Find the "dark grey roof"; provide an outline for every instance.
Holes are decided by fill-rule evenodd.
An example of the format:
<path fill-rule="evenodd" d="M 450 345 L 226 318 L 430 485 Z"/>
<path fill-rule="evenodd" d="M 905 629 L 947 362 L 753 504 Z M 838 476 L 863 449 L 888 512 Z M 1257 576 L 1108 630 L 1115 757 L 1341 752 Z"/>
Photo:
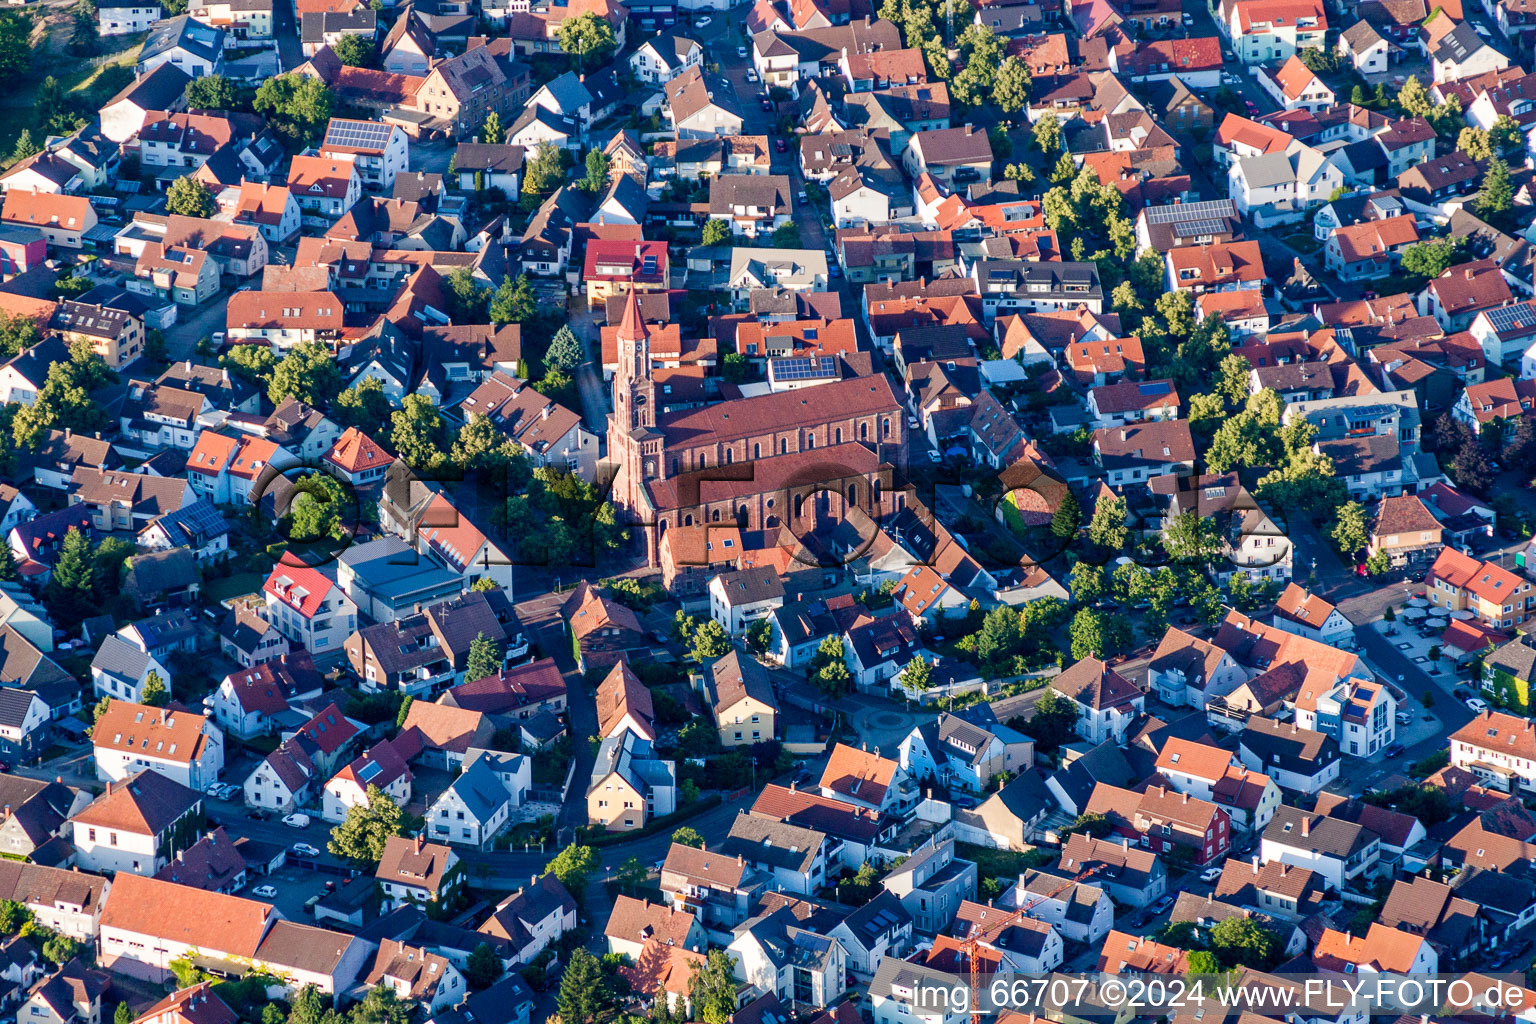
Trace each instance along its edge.
<path fill-rule="evenodd" d="M 138 60 L 141 64 L 177 48 L 183 49 L 210 62 L 217 62 L 222 54 L 225 33 L 220 29 L 208 26 L 194 20 L 187 14 L 157 22 L 152 28 L 141 49 Z"/>
<path fill-rule="evenodd" d="M 1262 834 L 1265 841 L 1341 859 L 1361 850 L 1379 838 L 1373 831 L 1360 825 L 1335 817 L 1317 814 L 1282 804 Z"/>
<path fill-rule="evenodd" d="M 32 702 L 38 698 L 34 691 L 9 688 L 0 688 L 0 725 L 20 730 L 24 724 Z"/>
<path fill-rule="evenodd" d="M 128 85 L 104 104 L 102 110 L 123 101 L 131 102 L 142 110 L 168 110 L 181 98 L 192 79 L 185 72 L 166 62 Z"/>
<path fill-rule="evenodd" d="M 725 856 L 740 855 L 750 864 L 807 874 L 812 871 L 817 854 L 825 844 L 825 835 L 817 831 L 750 814 L 744 811 L 739 813 L 720 849 Z"/>
<path fill-rule="evenodd" d="M 142 678 L 149 668 L 150 656 L 116 633 L 105 638 L 92 662 L 92 668 L 135 684 Z"/>

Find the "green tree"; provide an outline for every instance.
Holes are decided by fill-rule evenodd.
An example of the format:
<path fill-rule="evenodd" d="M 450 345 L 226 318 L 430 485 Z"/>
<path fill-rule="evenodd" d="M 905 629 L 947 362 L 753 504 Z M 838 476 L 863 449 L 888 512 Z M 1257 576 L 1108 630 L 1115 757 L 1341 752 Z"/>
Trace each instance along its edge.
<path fill-rule="evenodd" d="M 502 662 L 502 652 L 499 645 L 481 631 L 471 643 L 466 664 L 465 681 L 473 681 L 500 674 Z"/>
<path fill-rule="evenodd" d="M 551 340 L 546 350 L 544 361 L 546 366 L 568 372 L 575 370 L 582 360 L 583 354 L 581 343 L 568 324 L 562 324 Z"/>
<path fill-rule="evenodd" d="M 1192 510 L 1174 517 L 1163 531 L 1162 537 L 1164 548 L 1172 558 L 1185 562 L 1203 563 L 1209 561 L 1220 552 L 1221 540 L 1215 521 Z"/>
<path fill-rule="evenodd" d="M 9 10 L 0 12 L 0 77 L 11 80 L 15 80 L 25 74 L 31 66 L 33 55 L 31 40 L 33 17 L 30 12 Z"/>
<path fill-rule="evenodd" d="M 523 174 L 522 193 L 536 202 L 542 202 L 543 198 L 559 188 L 564 181 L 565 174 L 560 152 L 553 145 L 546 143 L 538 148 L 531 161 L 525 163 Z"/>
<path fill-rule="evenodd" d="M 920 701 L 922 696 L 932 685 L 933 664 L 923 655 L 915 655 L 903 668 L 901 676 L 901 688 L 911 697 Z"/>
<path fill-rule="evenodd" d="M 0 901 L 0 933 L 10 936 L 18 934 L 23 927 L 32 921 L 32 912 L 25 904 L 14 900 L 6 899 Z"/>
<path fill-rule="evenodd" d="M 560 851 L 546 866 L 544 874 L 554 876 L 566 889 L 580 907 L 590 874 L 599 866 L 596 852 L 590 847 L 572 843 Z"/>
<path fill-rule="evenodd" d="M 1112 830 L 1112 823 L 1103 814 L 1086 812 L 1077 816 L 1069 825 L 1066 830 L 1067 834 L 1083 833 L 1097 839 L 1106 838 Z"/>
<path fill-rule="evenodd" d="M 851 674 L 846 666 L 843 642 L 840 636 L 831 635 L 823 638 L 814 657 L 812 677 L 818 688 L 824 693 L 830 696 L 838 696 L 848 691 L 851 681 Z"/>
<path fill-rule="evenodd" d="M 193 79 L 186 87 L 184 94 L 188 109 L 195 110 L 220 111 L 233 109 L 235 105 L 235 95 L 233 87 L 229 80 L 221 75 L 208 75 Z"/>
<path fill-rule="evenodd" d="M 0 544 L 0 581 L 13 582 L 17 580 L 18 576 L 17 567 L 13 553 L 8 544 Z"/>
<path fill-rule="evenodd" d="M 1075 729 L 1080 710 L 1076 703 L 1051 689 L 1047 689 L 1036 704 L 1034 714 L 1024 728 L 1024 732 L 1035 740 L 1039 750 L 1048 754 L 1075 738 Z"/>
<path fill-rule="evenodd" d="M 401 700 L 400 705 L 395 717 L 395 724 L 397 729 L 404 729 L 407 721 L 409 720 L 410 710 L 416 699 L 410 695 L 404 695 Z"/>
<path fill-rule="evenodd" d="M 37 344 L 42 339 L 36 321 L 23 315 L 12 315 L 0 312 L 0 356 L 13 357 Z"/>
<path fill-rule="evenodd" d="M 1456 148 L 1470 159 L 1475 160 L 1486 160 L 1492 157 L 1493 149 L 1488 131 L 1477 127 L 1469 126 L 1462 129 L 1458 136 Z"/>
<path fill-rule="evenodd" d="M 756 656 L 761 656 L 766 654 L 772 642 L 772 623 L 767 617 L 753 621 L 747 625 L 744 637 L 748 650 Z"/>
<path fill-rule="evenodd" d="M 221 364 L 236 376 L 260 388 L 266 388 L 278 361 L 277 356 L 269 346 L 254 344 L 237 344 L 232 347 L 227 354 L 221 357 Z"/>
<path fill-rule="evenodd" d="M 169 693 L 164 681 L 158 672 L 152 670 L 146 678 L 142 693 L 141 703 L 154 707 L 165 707 L 169 702 Z"/>
<path fill-rule="evenodd" d="M 695 659 L 702 663 L 722 656 L 730 651 L 730 640 L 729 635 L 721 624 L 713 619 L 709 619 L 700 624 L 693 634 L 692 652 Z"/>
<path fill-rule="evenodd" d="M 596 194 L 604 191 L 608 185 L 610 161 L 604 152 L 593 149 L 585 159 L 585 166 L 586 174 L 580 186 L 587 192 Z"/>
<path fill-rule="evenodd" d="M 326 538 L 341 541 L 347 534 L 342 515 L 346 499 L 341 484 L 329 474 L 317 471 L 306 474 L 294 483 L 294 495 L 287 511 L 287 534 L 292 541 L 305 542 Z"/>
<path fill-rule="evenodd" d="M 992 97 L 995 105 L 1003 112 L 1013 114 L 1024 108 L 1029 99 L 1031 87 L 1031 75 L 1027 64 L 1020 57 L 1010 56 L 1002 61 L 997 70 L 994 80 Z"/>
<path fill-rule="evenodd" d="M 728 222 L 722 219 L 710 219 L 703 224 L 702 235 L 702 244 L 706 246 L 716 246 L 728 243 L 732 236 L 731 228 Z"/>
<path fill-rule="evenodd" d="M 490 301 L 490 319 L 493 324 L 500 325 L 510 323 L 524 324 L 533 318 L 538 308 L 538 298 L 526 274 L 520 274 L 515 281 L 507 274 Z"/>
<path fill-rule="evenodd" d="M 787 221 L 774 230 L 772 237 L 774 247 L 784 249 L 796 249 L 802 247 L 802 240 L 799 226 L 793 221 Z"/>
<path fill-rule="evenodd" d="M 499 980 L 503 973 L 502 963 L 488 943 L 483 942 L 478 944 L 467 959 L 464 974 L 469 988 L 478 991 L 488 988 Z"/>
<path fill-rule="evenodd" d="M 487 116 L 481 128 L 480 135 L 480 141 L 489 145 L 499 145 L 505 141 L 505 131 L 498 112 L 493 110 Z"/>
<path fill-rule="evenodd" d="M 526 479 L 529 474 L 522 451 L 487 415 L 471 415 L 456 437 L 447 458 L 452 465 L 463 471 L 485 471 L 490 480 L 498 483 L 514 479 Z"/>
<path fill-rule="evenodd" d="M 1102 567 L 1082 560 L 1073 565 L 1070 575 L 1070 589 L 1073 599 L 1078 603 L 1088 605 L 1102 598 L 1105 592 L 1105 577 Z"/>
<path fill-rule="evenodd" d="M 287 1019 L 287 1024 L 323 1024 L 329 1002 L 328 998 L 321 994 L 312 982 L 303 986 L 290 1001 L 290 1009 Z"/>
<path fill-rule="evenodd" d="M 562 976 L 556 1004 L 561 1024 L 593 1024 L 605 1010 L 605 987 L 599 961 L 582 946 L 573 949 Z"/>
<path fill-rule="evenodd" d="M 491 289 L 476 279 L 472 268 L 466 264 L 456 268 L 445 277 L 446 290 L 445 298 L 450 319 L 457 324 L 483 323 L 487 312 L 487 302 L 491 294 Z"/>
<path fill-rule="evenodd" d="M 1116 496 L 1112 498 L 1102 497 L 1097 499 L 1088 529 L 1089 539 L 1098 546 L 1112 552 L 1124 550 L 1129 538 L 1129 529 L 1127 525 L 1127 503 L 1125 498 Z"/>
<path fill-rule="evenodd" d="M 611 25 L 604 18 L 589 12 L 573 17 L 569 17 L 560 22 L 557 37 L 562 51 L 574 57 L 578 69 L 584 68 L 589 57 L 598 62 L 616 47 L 616 39 Z"/>
<path fill-rule="evenodd" d="M 674 831 L 671 837 L 671 842 L 677 844 L 700 849 L 704 848 L 704 838 L 692 826 L 683 826 Z"/>
<path fill-rule="evenodd" d="M 734 972 L 734 960 L 725 950 L 711 948 L 703 963 L 695 963 L 689 986 L 689 992 L 695 1016 L 705 1024 L 728 1024 L 736 1009 L 737 985 Z"/>
<path fill-rule="evenodd" d="M 126 1002 L 118 1002 L 113 1019 L 114 1024 L 131 1024 L 135 1017 L 132 1011 Z"/>
<path fill-rule="evenodd" d="M 1244 966 L 1259 970 L 1271 968 L 1281 951 L 1273 933 L 1253 918 L 1237 916 L 1224 919 L 1209 929 L 1209 944 L 1226 967 Z"/>
<path fill-rule="evenodd" d="M 359 864 L 375 864 L 380 860 L 389 839 L 405 834 L 405 818 L 402 810 L 393 799 L 378 787 L 370 784 L 366 790 L 366 802 L 350 807 L 343 822 L 333 828 L 328 845 L 329 852 Z"/>
<path fill-rule="evenodd" d="M 1401 267 L 1404 273 L 1428 279 L 1436 278 L 1457 261 L 1458 254 L 1456 244 L 1448 239 L 1438 239 L 1419 243 L 1404 250 L 1401 262 Z"/>
<path fill-rule="evenodd" d="M 380 984 L 369 990 L 365 998 L 352 1009 L 350 1016 L 350 1024 L 410 1024 L 412 1008 L 414 1004 L 401 1001 L 391 986 Z"/>
<path fill-rule="evenodd" d="M 400 456 L 409 466 L 420 471 L 428 471 L 441 467 L 448 459 L 444 450 L 446 442 L 446 427 L 439 409 L 427 395 L 411 394 L 405 397 L 401 409 L 391 415 L 391 442 Z"/>
<path fill-rule="evenodd" d="M 18 137 L 11 155 L 12 162 L 18 162 L 36 154 L 40 151 L 40 147 L 34 142 L 30 129 L 24 128 Z"/>
<path fill-rule="evenodd" d="M 1496 158 L 1490 160 L 1485 172 L 1481 188 L 1475 200 L 1477 213 L 1484 218 L 1501 216 L 1511 210 L 1513 205 L 1513 189 L 1508 166 L 1502 159 Z"/>
<path fill-rule="evenodd" d="M 42 946 L 41 951 L 44 958 L 56 966 L 61 966 L 77 957 L 82 952 L 82 945 L 72 937 L 56 932 L 48 935 Z"/>
<path fill-rule="evenodd" d="M 273 369 L 267 391 L 269 400 L 276 405 L 291 397 L 313 407 L 327 406 L 340 390 L 341 374 L 333 355 L 322 342 L 306 342 L 295 346 Z"/>
<path fill-rule="evenodd" d="M 1187 966 L 1187 973 L 1193 975 L 1212 975 L 1220 972 L 1220 965 L 1215 955 L 1209 951 L 1201 950 L 1195 950 L 1188 953 L 1186 960 Z"/>
<path fill-rule="evenodd" d="M 218 211 L 211 189 L 190 175 L 183 175 L 172 183 L 167 191 L 166 208 L 169 213 L 191 217 L 208 218 Z"/>
<path fill-rule="evenodd" d="M 1519 157 L 1525 143 L 1524 133 L 1520 124 L 1508 114 L 1500 114 L 1488 132 L 1489 142 L 1493 152 L 1507 160 L 1512 157 Z"/>
<path fill-rule="evenodd" d="M 344 428 L 357 428 L 368 434 L 377 433 L 391 412 L 391 405 L 380 380 L 373 377 L 365 377 L 351 387 L 342 390 L 331 404 L 331 418 Z"/>
<path fill-rule="evenodd" d="M 375 62 L 375 49 L 372 37 L 349 34 L 343 36 L 332 45 L 332 51 L 343 65 L 362 68 L 372 67 Z"/>
<path fill-rule="evenodd" d="M 71 527 L 64 538 L 45 593 L 61 616 L 71 621 L 77 621 L 90 609 L 95 581 L 95 564 L 91 554 L 89 541 L 84 531 Z"/>
<path fill-rule="evenodd" d="M 1064 541 L 1069 541 L 1076 536 L 1081 524 L 1082 516 L 1081 507 L 1073 494 L 1067 490 L 1053 515 L 1050 528 L 1053 536 Z"/>
<path fill-rule="evenodd" d="M 257 113 L 267 115 L 275 130 L 287 140 L 291 148 L 297 149 L 318 141 L 333 112 L 334 95 L 319 79 L 295 73 L 290 73 L 269 78 L 261 84 L 255 96 L 254 108 Z"/>
<path fill-rule="evenodd" d="M 1075 615 L 1068 630 L 1071 643 L 1071 656 L 1075 660 L 1091 657 L 1104 658 L 1108 652 L 1108 643 L 1102 616 L 1092 609 L 1082 608 Z"/>
<path fill-rule="evenodd" d="M 1061 147 L 1061 125 L 1054 112 L 1048 111 L 1035 122 L 1032 133 L 1033 141 L 1036 148 L 1044 156 L 1048 158 L 1057 153 Z M 1074 164 L 1071 171 L 1066 177 L 1070 178 L 1077 172 Z M 1070 154 L 1063 154 L 1070 161 Z M 1052 181 L 1058 180 L 1053 173 Z"/>
<path fill-rule="evenodd" d="M 1366 546 L 1369 539 L 1366 509 L 1358 502 L 1350 501 L 1337 508 L 1329 533 L 1330 537 L 1340 552 L 1347 557 L 1352 557 Z"/>
<path fill-rule="evenodd" d="M 1397 98 L 1397 103 L 1404 113 L 1410 116 L 1430 117 L 1435 107 L 1434 101 L 1416 75 L 1410 75 L 1400 89 Z"/>

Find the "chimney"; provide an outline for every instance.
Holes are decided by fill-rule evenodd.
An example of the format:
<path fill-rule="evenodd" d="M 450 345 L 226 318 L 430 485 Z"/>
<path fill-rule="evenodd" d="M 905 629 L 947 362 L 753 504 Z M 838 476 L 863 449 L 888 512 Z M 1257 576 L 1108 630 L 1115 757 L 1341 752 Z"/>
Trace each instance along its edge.
<path fill-rule="evenodd" d="M 419 855 L 423 849 L 424 837 L 418 832 L 415 842 L 415 852 Z"/>
<path fill-rule="evenodd" d="M 1301 833 L 1303 837 L 1308 837 L 1310 832 L 1310 814 L 1303 817 L 1301 824 Z"/>
<path fill-rule="evenodd" d="M 738 866 L 744 866 L 744 857 L 742 853 L 738 853 Z"/>
<path fill-rule="evenodd" d="M 1259 854 L 1254 854 L 1251 859 L 1251 864 L 1255 873 L 1259 872 L 1260 862 Z"/>
<path fill-rule="evenodd" d="M 112 789 L 112 780 L 107 780 L 106 793 L 107 795 L 111 795 Z"/>
<path fill-rule="evenodd" d="M 67 439 L 72 436 L 72 428 L 66 426 L 64 433 Z"/>
<path fill-rule="evenodd" d="M 1122 837 L 1122 846 L 1123 850 L 1128 850 L 1129 844 L 1128 837 Z"/>

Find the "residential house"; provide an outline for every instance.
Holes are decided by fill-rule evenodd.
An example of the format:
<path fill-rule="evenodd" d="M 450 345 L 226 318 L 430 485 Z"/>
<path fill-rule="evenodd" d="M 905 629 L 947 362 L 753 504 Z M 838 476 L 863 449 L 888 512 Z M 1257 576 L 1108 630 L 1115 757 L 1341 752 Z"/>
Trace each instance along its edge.
<path fill-rule="evenodd" d="M 956 857 L 954 839 L 937 842 L 931 839 L 881 879 L 881 887 L 897 896 L 913 921 L 915 930 L 924 934 L 939 934 L 945 932 L 959 910 L 962 901 L 975 898 L 977 882 L 976 863 Z"/>
<path fill-rule="evenodd" d="M 117 883 L 129 875 L 152 876 L 164 868 L 175 854 L 193 844 L 203 815 L 202 794 L 155 771 L 141 771 L 123 782 L 109 782 L 105 793 L 72 816 L 71 823 L 76 865 L 88 871 L 114 873 Z"/>

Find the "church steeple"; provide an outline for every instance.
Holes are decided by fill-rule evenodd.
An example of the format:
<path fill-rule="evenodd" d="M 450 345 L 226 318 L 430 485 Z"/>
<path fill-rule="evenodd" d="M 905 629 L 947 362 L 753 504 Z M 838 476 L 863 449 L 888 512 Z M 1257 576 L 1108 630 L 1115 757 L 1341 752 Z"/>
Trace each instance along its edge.
<path fill-rule="evenodd" d="M 616 330 L 615 338 L 618 349 L 618 370 L 614 378 L 613 406 L 620 426 L 625 430 L 655 427 L 655 391 L 649 348 L 650 332 L 640 312 L 636 290 L 632 286 L 627 295 L 624 312 Z"/>

